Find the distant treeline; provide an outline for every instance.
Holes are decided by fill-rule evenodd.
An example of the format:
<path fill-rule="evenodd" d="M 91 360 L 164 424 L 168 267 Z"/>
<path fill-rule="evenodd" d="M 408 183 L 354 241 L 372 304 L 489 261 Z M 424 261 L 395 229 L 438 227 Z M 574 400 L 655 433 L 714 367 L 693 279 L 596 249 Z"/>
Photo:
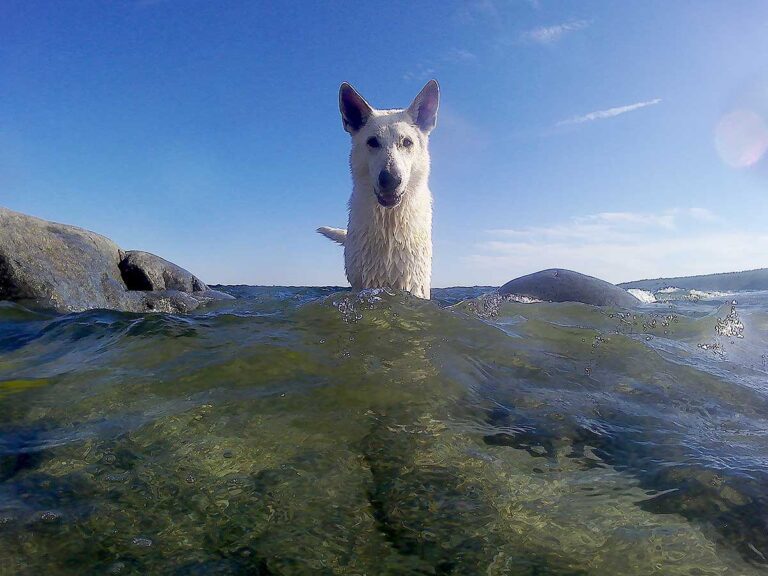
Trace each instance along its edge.
<path fill-rule="evenodd" d="M 668 287 L 714 291 L 739 291 L 768 290 L 768 268 L 747 271 L 682 277 L 676 277 L 640 280 L 619 284 L 619 286 L 625 289 L 633 288 L 647 290 L 653 292 Z"/>

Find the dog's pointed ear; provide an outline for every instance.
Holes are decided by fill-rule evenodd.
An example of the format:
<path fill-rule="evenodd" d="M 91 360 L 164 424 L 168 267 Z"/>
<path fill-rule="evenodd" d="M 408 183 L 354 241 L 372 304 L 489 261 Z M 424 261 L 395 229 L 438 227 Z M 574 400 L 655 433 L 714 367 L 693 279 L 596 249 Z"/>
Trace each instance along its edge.
<path fill-rule="evenodd" d="M 372 112 L 372 108 L 358 92 L 349 84 L 345 82 L 341 84 L 339 95 L 339 101 L 340 111 L 342 116 L 344 129 L 351 134 L 358 131 L 368 120 Z"/>
<path fill-rule="evenodd" d="M 428 133 L 432 131 L 435 127 L 439 103 L 439 84 L 433 79 L 428 82 L 414 100 L 407 111 L 416 124 L 423 132 Z"/>

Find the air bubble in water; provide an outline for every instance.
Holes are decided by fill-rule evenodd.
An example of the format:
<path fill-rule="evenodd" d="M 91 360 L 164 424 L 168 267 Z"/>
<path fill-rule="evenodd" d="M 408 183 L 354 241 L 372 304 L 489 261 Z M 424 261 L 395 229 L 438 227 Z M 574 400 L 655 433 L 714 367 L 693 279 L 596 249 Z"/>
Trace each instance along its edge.
<path fill-rule="evenodd" d="M 50 523 L 55 522 L 61 519 L 61 513 L 54 511 L 46 511 L 40 514 L 40 518 L 42 521 Z"/>
<path fill-rule="evenodd" d="M 151 539 L 144 537 L 134 537 L 131 542 L 134 546 L 145 548 L 152 547 L 153 543 Z"/>

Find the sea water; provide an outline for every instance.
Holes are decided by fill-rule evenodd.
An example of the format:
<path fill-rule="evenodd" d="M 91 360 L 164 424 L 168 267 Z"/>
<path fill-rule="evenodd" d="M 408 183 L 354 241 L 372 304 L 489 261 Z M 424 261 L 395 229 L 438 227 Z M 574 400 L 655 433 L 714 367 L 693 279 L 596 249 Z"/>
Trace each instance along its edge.
<path fill-rule="evenodd" d="M 435 289 L 432 302 L 380 289 L 357 294 L 337 288 L 271 288 L 222 287 L 238 298 L 183 316 L 96 311 L 61 316 L 0 302 L 0 574 L 197 574 L 324 575 L 522 574 L 669 575 L 760 574 L 768 567 L 768 293 L 715 294 L 667 291 L 630 310 L 503 299 L 486 288 Z"/>

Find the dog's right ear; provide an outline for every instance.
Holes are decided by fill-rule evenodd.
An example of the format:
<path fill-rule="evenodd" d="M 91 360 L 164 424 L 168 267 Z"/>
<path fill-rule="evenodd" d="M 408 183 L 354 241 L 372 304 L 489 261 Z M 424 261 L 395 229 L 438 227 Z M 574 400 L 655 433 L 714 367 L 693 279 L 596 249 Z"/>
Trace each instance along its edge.
<path fill-rule="evenodd" d="M 339 95 L 339 104 L 343 122 L 344 129 L 351 134 L 358 131 L 367 121 L 372 112 L 372 108 L 358 92 L 349 84 L 345 82 L 341 84 Z"/>

